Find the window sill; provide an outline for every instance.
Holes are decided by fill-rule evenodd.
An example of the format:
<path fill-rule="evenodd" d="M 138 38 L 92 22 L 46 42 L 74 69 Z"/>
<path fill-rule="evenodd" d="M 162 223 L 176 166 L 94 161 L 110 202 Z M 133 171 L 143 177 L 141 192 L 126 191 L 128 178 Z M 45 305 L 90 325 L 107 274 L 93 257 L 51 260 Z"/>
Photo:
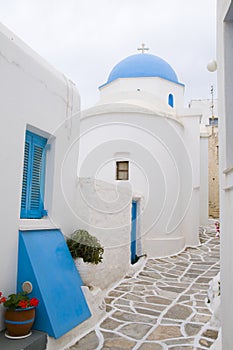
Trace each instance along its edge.
<path fill-rule="evenodd" d="M 24 230 L 41 229 L 50 229 L 59 228 L 47 217 L 43 217 L 45 218 L 37 219 L 20 219 L 19 222 L 19 229 L 26 231 Z"/>

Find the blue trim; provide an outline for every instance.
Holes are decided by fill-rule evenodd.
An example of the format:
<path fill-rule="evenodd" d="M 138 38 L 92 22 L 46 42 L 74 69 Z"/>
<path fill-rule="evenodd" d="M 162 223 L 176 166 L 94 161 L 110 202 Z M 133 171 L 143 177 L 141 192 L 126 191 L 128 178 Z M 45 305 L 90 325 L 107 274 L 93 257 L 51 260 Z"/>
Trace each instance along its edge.
<path fill-rule="evenodd" d="M 185 87 L 185 84 L 178 82 L 176 82 L 176 83 L 168 79 L 165 80 L 170 81 L 178 85 Z M 111 83 L 107 82 L 103 84 L 98 87 L 98 89 L 100 89 L 108 85 L 109 84 Z M 132 78 L 130 79 L 136 79 L 134 78 L 130 77 Z M 117 80 L 120 78 L 116 79 Z M 124 79 L 123 77 L 122 79 Z"/>
<path fill-rule="evenodd" d="M 25 147 L 24 156 L 23 181 L 22 189 L 21 206 L 21 211 L 20 218 L 33 218 L 37 219 L 42 217 L 45 215 L 44 206 L 44 195 L 45 177 L 46 155 L 46 147 L 47 139 L 33 133 L 29 131 L 26 131 Z"/>
<path fill-rule="evenodd" d="M 137 215 L 137 203 L 136 201 L 132 201 L 132 218 L 131 235 L 131 264 L 135 263 L 136 261 L 136 233 Z"/>
<path fill-rule="evenodd" d="M 35 318 L 32 318 L 32 319 L 24 321 L 16 321 L 6 320 L 5 318 L 5 323 L 12 324 L 26 324 L 34 322 Z"/>
<path fill-rule="evenodd" d="M 29 230 L 29 231 L 19 231 L 18 269 L 17 286 L 17 291 L 21 291 L 22 283 L 26 280 L 32 281 L 33 289 L 33 297 L 35 297 L 40 301 L 36 309 L 36 313 L 35 322 L 33 328 L 37 330 L 46 332 L 53 337 L 58 338 L 78 325 L 90 317 L 91 315 L 90 311 L 81 287 L 83 284 L 70 253 L 63 235 L 60 230 Z"/>
<path fill-rule="evenodd" d="M 35 309 L 35 306 L 29 306 L 31 307 L 23 308 L 17 308 L 13 310 L 16 312 L 20 312 L 29 310 L 34 309 Z M 10 308 L 6 308 L 9 310 L 10 310 Z"/>
<path fill-rule="evenodd" d="M 174 98 L 173 94 L 169 94 L 168 99 L 168 103 L 173 109 L 174 105 Z"/>

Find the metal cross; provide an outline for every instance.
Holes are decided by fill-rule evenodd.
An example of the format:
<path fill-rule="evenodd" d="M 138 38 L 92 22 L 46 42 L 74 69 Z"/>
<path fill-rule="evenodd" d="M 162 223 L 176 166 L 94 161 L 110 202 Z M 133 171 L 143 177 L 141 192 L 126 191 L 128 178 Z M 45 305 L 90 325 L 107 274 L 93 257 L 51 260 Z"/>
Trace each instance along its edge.
<path fill-rule="evenodd" d="M 150 49 L 145 47 L 147 46 L 143 43 L 142 43 L 140 48 L 136 49 L 139 51 L 141 51 L 142 54 L 146 52 L 144 51 L 148 51 Z"/>

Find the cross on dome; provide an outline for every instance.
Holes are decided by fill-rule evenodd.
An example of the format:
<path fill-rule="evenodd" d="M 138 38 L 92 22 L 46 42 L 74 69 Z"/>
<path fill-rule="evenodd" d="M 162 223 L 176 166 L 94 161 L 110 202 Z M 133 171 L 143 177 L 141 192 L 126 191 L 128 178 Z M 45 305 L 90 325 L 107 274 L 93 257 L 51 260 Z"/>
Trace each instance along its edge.
<path fill-rule="evenodd" d="M 148 49 L 144 43 L 142 43 L 140 48 L 137 49 L 139 52 L 140 50 L 143 55 L 145 52 L 146 51 L 150 50 L 149 49 L 149 47 Z"/>

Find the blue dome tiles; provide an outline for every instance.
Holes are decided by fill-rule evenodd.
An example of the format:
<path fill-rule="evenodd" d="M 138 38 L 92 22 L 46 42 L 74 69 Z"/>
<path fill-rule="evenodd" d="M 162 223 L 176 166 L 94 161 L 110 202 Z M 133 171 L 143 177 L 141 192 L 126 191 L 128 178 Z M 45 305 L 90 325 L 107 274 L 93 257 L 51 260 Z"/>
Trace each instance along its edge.
<path fill-rule="evenodd" d="M 172 82 L 180 84 L 177 75 L 173 69 L 166 61 L 159 57 L 151 54 L 136 54 L 126 58 L 117 64 L 112 70 L 109 76 L 106 84 L 102 85 L 103 86 L 110 83 L 115 80 L 119 78 L 127 78 L 148 77 L 159 77 L 167 80 Z"/>

